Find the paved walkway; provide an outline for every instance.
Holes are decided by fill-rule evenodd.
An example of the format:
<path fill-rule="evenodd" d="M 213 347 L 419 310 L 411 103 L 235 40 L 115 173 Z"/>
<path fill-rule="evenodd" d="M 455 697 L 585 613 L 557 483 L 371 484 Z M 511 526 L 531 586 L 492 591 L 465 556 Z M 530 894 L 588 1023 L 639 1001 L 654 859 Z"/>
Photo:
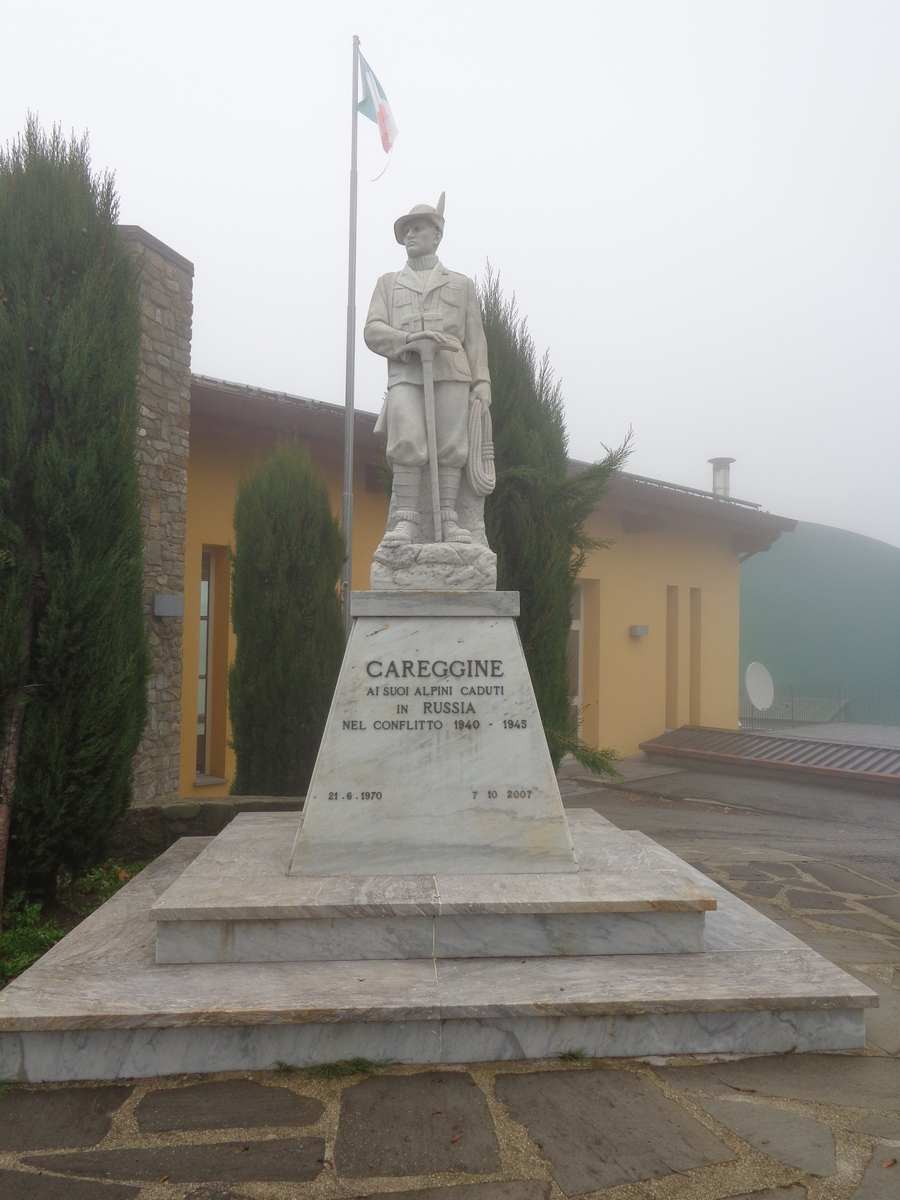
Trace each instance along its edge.
<path fill-rule="evenodd" d="M 357 1197 L 393 1192 L 404 1200 L 561 1200 L 574 1195 L 630 1200 L 900 1200 L 900 843 L 896 800 L 829 791 L 827 804 L 816 789 L 676 771 L 629 781 L 623 788 L 601 788 L 570 768 L 563 781 L 567 804 L 593 807 L 623 827 L 639 828 L 671 847 L 880 991 L 882 1008 L 869 1016 L 870 1043 L 866 1055 L 776 1056 L 712 1064 L 687 1059 L 658 1064 L 577 1059 L 436 1069 L 357 1064 L 358 1071 L 293 1071 L 141 1081 L 123 1085 L 12 1087 L 0 1091 L 0 1197 L 4 1200 L 204 1200 Z"/>
<path fill-rule="evenodd" d="M 11 1088 L 0 1099 L 0 1194 L 7 1200 L 121 1200 L 125 1198 L 350 1197 L 397 1191 L 414 1200 L 540 1200 L 591 1193 L 617 1199 L 752 1197 L 756 1200 L 815 1200 L 819 1197 L 889 1200 L 900 1192 L 900 1059 L 887 1057 L 797 1056 L 704 1065 L 654 1067 L 620 1062 L 547 1062 L 434 1070 L 396 1067 L 329 1080 L 309 1071 L 169 1080 L 122 1086 Z"/>

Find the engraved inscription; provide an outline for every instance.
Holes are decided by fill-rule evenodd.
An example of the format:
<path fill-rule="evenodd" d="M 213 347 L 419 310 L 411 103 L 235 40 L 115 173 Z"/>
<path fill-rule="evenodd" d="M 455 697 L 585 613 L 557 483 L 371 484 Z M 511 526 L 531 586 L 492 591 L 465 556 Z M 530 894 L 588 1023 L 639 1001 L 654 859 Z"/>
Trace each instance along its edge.
<path fill-rule="evenodd" d="M 490 678 L 503 677 L 503 659 L 480 659 L 390 660 L 386 662 L 376 659 L 367 662 L 365 668 L 368 676 L 375 679 L 402 678 L 433 678 L 437 679 Z"/>
<path fill-rule="evenodd" d="M 385 659 L 372 658 L 363 665 L 369 680 L 441 680 L 453 682 L 431 683 L 369 683 L 365 689 L 365 700 L 384 699 L 395 701 L 389 713 L 367 721 L 348 719 L 342 720 L 342 733 L 376 731 L 381 733 L 440 732 L 447 728 L 459 733 L 475 732 L 487 726 L 509 731 L 527 729 L 527 721 L 497 713 L 481 713 L 477 702 L 503 700 L 506 691 L 503 683 L 475 683 L 469 681 L 485 679 L 502 680 L 505 674 L 504 660 L 496 658 L 459 659 Z M 448 724 L 444 717 L 454 717 Z"/>
<path fill-rule="evenodd" d="M 482 730 L 493 729 L 512 735 L 528 731 L 528 720 L 505 712 L 505 666 L 502 658 L 442 658 L 388 659 L 372 658 L 364 663 L 366 719 L 342 719 L 342 733 L 394 734 L 423 733 L 461 738 L 460 746 L 465 745 L 466 735 L 478 735 Z M 499 802 L 531 799 L 536 790 L 526 786 L 499 786 L 493 788 L 471 789 L 472 800 Z M 352 791 L 339 788 L 326 793 L 330 801 L 354 800 L 381 801 L 383 793 L 377 790 Z"/>

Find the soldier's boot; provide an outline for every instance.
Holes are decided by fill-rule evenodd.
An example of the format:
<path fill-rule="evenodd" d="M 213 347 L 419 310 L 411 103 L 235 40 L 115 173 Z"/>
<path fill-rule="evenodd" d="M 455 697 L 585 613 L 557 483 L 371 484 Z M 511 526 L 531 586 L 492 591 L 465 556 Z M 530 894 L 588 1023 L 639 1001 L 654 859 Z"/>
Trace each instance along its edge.
<path fill-rule="evenodd" d="M 393 475 L 394 525 L 383 537 L 383 542 L 389 544 L 402 544 L 415 542 L 420 520 L 418 508 L 421 473 L 421 467 L 394 466 Z"/>
<path fill-rule="evenodd" d="M 443 540 L 447 542 L 468 543 L 472 541 L 471 533 L 459 525 L 456 504 L 462 473 L 462 468 L 440 466 L 438 472 L 439 494 L 443 533 Z"/>

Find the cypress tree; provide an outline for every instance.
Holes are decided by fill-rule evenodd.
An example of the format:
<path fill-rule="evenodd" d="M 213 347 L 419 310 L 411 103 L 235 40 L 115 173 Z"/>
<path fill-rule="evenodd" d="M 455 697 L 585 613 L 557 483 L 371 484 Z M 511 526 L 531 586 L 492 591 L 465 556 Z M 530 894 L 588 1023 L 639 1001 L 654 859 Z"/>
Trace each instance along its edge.
<path fill-rule="evenodd" d="M 554 376 L 547 354 L 539 360 L 526 320 L 519 316 L 515 299 L 503 297 L 498 277 L 489 270 L 479 290 L 492 380 L 492 413 L 497 484 L 485 507 L 486 532 L 498 559 L 498 588 L 520 591 L 521 611 L 518 626 L 554 766 L 569 752 L 594 771 L 611 773 L 612 752 L 592 749 L 581 742 L 568 704 L 567 645 L 575 584 L 588 551 L 599 544 L 586 534 L 585 521 L 604 494 L 609 475 L 623 464 L 629 443 L 607 453 L 603 460 L 574 475 L 569 469 L 562 388 Z"/>
<path fill-rule="evenodd" d="M 52 896 L 60 867 L 77 873 L 103 858 L 108 833 L 130 801 L 132 760 L 144 725 L 147 658 L 142 608 L 142 554 L 135 442 L 139 317 L 136 276 L 116 231 L 118 201 L 112 176 L 92 173 L 87 138 L 66 140 L 56 128 L 48 136 L 31 117 L 23 135 L 0 154 L 0 667 L 0 750 L 3 769 L 0 802 L 12 816 L 9 868 L 11 882 L 31 892 Z"/>
<path fill-rule="evenodd" d="M 229 701 L 236 766 L 233 794 L 301 795 L 307 790 L 343 653 L 343 630 L 337 584 L 344 557 L 343 539 L 331 512 L 324 484 L 304 448 L 290 445 L 277 451 L 239 490 L 235 507 L 235 548 L 232 589 L 232 619 L 237 641 L 236 659 L 230 673 Z"/>

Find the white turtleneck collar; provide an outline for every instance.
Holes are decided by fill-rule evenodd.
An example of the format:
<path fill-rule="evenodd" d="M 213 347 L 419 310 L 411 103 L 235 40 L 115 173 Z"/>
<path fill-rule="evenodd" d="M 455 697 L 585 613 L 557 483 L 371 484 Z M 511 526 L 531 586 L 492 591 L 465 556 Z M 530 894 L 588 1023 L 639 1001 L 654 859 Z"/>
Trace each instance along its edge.
<path fill-rule="evenodd" d="M 422 272 L 429 271 L 438 265 L 438 259 L 436 254 L 408 257 L 407 264 L 413 271 Z"/>

